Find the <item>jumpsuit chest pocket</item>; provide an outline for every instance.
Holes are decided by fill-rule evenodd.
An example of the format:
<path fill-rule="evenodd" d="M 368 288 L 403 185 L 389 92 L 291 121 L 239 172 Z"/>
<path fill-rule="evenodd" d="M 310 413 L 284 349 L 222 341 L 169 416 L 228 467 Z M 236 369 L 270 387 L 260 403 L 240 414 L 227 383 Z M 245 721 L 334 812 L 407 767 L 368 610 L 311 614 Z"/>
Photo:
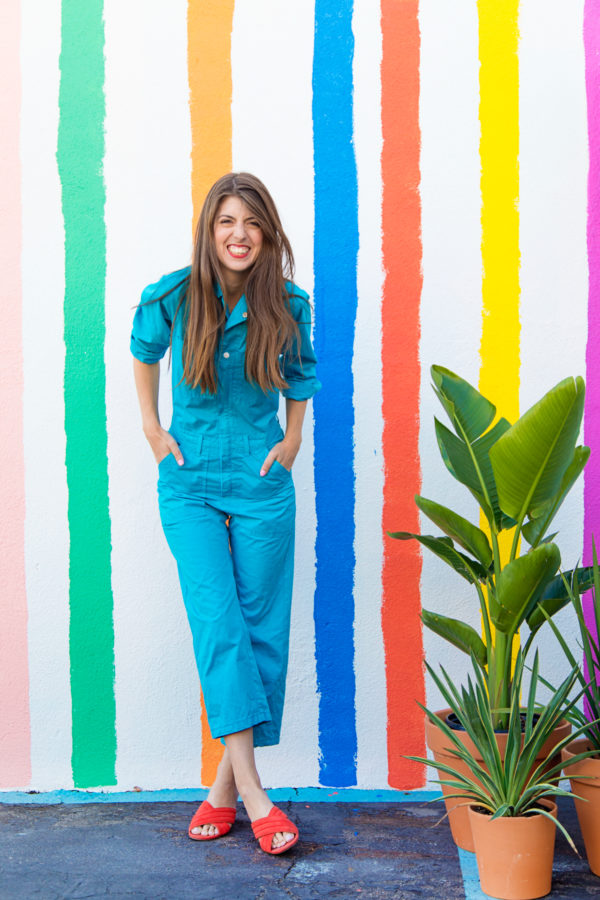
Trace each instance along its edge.
<path fill-rule="evenodd" d="M 264 392 L 256 383 L 248 381 L 245 370 L 245 350 L 222 342 L 217 363 L 217 374 L 219 386 L 217 407 L 220 418 L 225 422 L 230 422 L 232 431 L 237 430 L 235 421 L 253 422 L 276 413 L 279 402 L 279 395 L 277 391 Z"/>
<path fill-rule="evenodd" d="M 241 393 L 241 387 L 245 377 L 245 354 L 243 350 L 237 349 L 229 343 L 222 341 L 219 348 L 216 368 L 219 388 L 218 393 L 224 401 L 239 400 Z"/>

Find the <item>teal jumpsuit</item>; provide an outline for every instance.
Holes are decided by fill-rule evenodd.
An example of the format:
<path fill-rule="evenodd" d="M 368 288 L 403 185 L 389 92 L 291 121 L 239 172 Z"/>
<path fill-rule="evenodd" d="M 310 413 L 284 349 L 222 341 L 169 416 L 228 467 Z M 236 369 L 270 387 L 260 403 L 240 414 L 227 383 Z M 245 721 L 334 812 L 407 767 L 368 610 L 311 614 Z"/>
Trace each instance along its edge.
<path fill-rule="evenodd" d="M 216 394 L 190 388 L 182 379 L 183 305 L 175 317 L 178 305 L 188 286 L 190 267 L 173 272 L 145 289 L 134 318 L 130 349 L 137 359 L 150 365 L 161 360 L 169 346 L 173 321 L 171 364 L 172 374 L 173 416 L 169 431 L 180 446 L 185 464 L 180 467 L 171 453 L 159 463 L 158 494 L 162 526 L 177 565 L 211 734 L 215 739 L 253 726 L 255 746 L 273 745 L 279 742 L 287 668 L 294 551 L 295 495 L 291 473 L 276 460 L 266 476 L 260 476 L 261 465 L 271 448 L 284 437 L 278 418 L 279 391 L 264 392 L 246 379 L 244 369 L 248 308 L 243 295 L 229 315 L 218 347 L 216 363 L 218 386 Z M 281 360 L 281 372 L 289 387 L 282 392 L 286 398 L 302 401 L 310 398 L 321 386 L 315 376 L 315 357 L 310 338 L 310 307 L 307 293 L 287 282 L 291 312 L 298 325 L 299 341 Z M 216 285 L 216 293 L 223 303 L 222 291 Z"/>

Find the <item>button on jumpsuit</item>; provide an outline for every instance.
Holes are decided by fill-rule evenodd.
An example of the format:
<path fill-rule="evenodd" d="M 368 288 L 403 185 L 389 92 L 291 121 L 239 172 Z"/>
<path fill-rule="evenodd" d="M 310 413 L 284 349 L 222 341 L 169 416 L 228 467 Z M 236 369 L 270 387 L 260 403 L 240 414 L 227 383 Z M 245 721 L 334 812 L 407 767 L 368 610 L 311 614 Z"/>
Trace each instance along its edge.
<path fill-rule="evenodd" d="M 171 453 L 159 463 L 158 495 L 161 520 L 170 549 L 176 560 L 211 734 L 215 739 L 253 726 L 255 747 L 279 742 L 287 668 L 294 551 L 295 495 L 291 473 L 276 460 L 266 476 L 259 476 L 261 465 L 271 448 L 284 437 L 278 418 L 279 391 L 264 392 L 246 379 L 244 370 L 248 309 L 243 295 L 229 315 L 218 347 L 216 363 L 218 386 L 216 394 L 190 388 L 182 379 L 183 306 L 175 313 L 187 288 L 190 267 L 173 272 L 145 289 L 135 315 L 131 340 L 131 351 L 140 362 L 156 364 L 169 348 L 173 320 L 171 364 L 172 372 L 173 414 L 170 432 L 181 448 L 184 464 L 180 467 Z M 315 357 L 310 338 L 310 307 L 307 293 L 287 282 L 291 312 L 298 325 L 299 338 L 290 352 L 281 357 L 281 372 L 289 387 L 282 392 L 287 399 L 308 400 L 321 386 L 315 376 Z M 217 285 L 215 291 L 223 303 L 222 292 Z"/>

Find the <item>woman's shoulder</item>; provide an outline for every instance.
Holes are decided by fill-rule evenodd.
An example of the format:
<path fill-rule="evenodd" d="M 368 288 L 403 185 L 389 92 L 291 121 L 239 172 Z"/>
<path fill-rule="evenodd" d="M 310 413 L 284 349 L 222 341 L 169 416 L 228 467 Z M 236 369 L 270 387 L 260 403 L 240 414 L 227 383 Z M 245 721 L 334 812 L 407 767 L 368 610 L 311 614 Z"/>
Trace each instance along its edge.
<path fill-rule="evenodd" d="M 285 280 L 285 287 L 288 294 L 291 299 L 295 297 L 303 300 L 308 301 L 309 297 L 309 294 L 293 282 Z"/>
<path fill-rule="evenodd" d="M 180 293 L 177 289 L 186 286 L 190 276 L 191 266 L 187 266 L 164 275 L 157 281 L 147 285 L 142 294 L 142 303 L 158 299 L 166 295 L 173 295 L 174 299 L 179 297 Z"/>
<path fill-rule="evenodd" d="M 311 309 L 309 299 L 309 294 L 297 285 L 290 281 L 286 281 L 285 285 L 288 296 L 292 314 L 297 321 L 307 318 L 310 322 Z"/>

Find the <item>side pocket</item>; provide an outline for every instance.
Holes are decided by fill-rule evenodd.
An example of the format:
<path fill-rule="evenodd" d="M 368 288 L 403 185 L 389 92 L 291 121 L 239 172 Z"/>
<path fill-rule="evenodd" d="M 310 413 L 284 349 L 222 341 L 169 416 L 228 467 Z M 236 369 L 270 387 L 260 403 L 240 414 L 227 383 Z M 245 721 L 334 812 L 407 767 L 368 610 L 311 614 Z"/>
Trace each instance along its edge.
<path fill-rule="evenodd" d="M 283 466 L 278 460 L 274 460 L 272 464 L 271 469 L 274 473 L 278 473 L 282 477 L 291 477 L 292 471 Z"/>
<path fill-rule="evenodd" d="M 165 465 L 169 459 L 173 460 L 175 459 L 172 453 L 170 452 L 164 457 L 162 458 L 158 464 L 158 470 L 160 471 Z"/>

